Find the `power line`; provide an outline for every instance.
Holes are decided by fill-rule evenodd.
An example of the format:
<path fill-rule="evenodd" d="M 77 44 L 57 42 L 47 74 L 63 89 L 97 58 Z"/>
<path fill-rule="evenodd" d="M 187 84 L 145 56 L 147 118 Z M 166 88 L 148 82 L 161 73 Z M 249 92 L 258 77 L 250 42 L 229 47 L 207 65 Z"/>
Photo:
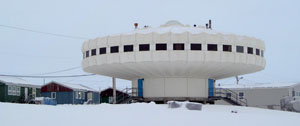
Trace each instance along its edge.
<path fill-rule="evenodd" d="M 21 75 L 14 75 L 0 74 L 0 76 L 11 77 L 15 77 L 30 78 L 67 78 L 78 77 L 93 76 L 97 74 L 87 74 L 75 75 L 71 75 L 57 76 L 35 76 Z"/>
<path fill-rule="evenodd" d="M 243 78 L 242 80 L 248 81 L 248 82 L 256 84 L 262 84 L 262 82 L 259 82 L 247 79 Z"/>
<path fill-rule="evenodd" d="M 78 67 L 74 67 L 61 70 L 51 72 L 36 74 L 29 74 L 32 75 L 47 75 L 51 74 L 64 72 L 69 71 L 76 69 L 81 68 L 81 66 L 76 66 Z"/>
<path fill-rule="evenodd" d="M 48 32 L 40 31 L 29 29 L 22 28 L 13 26 L 3 25 L 0 24 L 0 27 L 3 27 L 13 29 L 25 31 L 30 32 L 42 34 L 54 36 L 68 38 L 75 39 L 86 40 L 87 38 L 75 36 L 66 35 L 62 34 L 52 33 Z"/>
<path fill-rule="evenodd" d="M 50 59 L 48 58 L 55 59 L 62 59 L 66 60 L 75 59 L 74 57 L 66 57 L 54 56 L 40 55 L 35 55 L 22 53 L 8 52 L 4 51 L 0 51 L 0 55 L 10 55 L 22 57 L 26 56 L 28 58 L 43 58 Z"/>

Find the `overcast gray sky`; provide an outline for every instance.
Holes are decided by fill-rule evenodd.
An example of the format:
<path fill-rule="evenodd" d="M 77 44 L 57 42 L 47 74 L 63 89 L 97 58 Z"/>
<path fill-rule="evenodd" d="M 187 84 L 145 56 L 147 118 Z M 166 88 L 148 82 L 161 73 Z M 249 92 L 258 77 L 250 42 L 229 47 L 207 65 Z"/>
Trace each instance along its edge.
<path fill-rule="evenodd" d="M 137 22 L 141 24 L 156 27 L 170 20 L 177 20 L 184 24 L 192 24 L 204 25 L 210 19 L 212 19 L 214 30 L 256 37 L 265 41 L 266 47 L 265 57 L 267 62 L 265 70 L 256 73 L 242 76 L 245 78 L 241 83 L 275 83 L 300 82 L 300 55 L 300 37 L 299 33 L 300 25 L 300 2 L 297 0 L 253 0 L 246 1 L 236 0 L 209 0 L 205 1 L 199 0 L 184 0 L 180 1 L 170 0 L 153 0 L 149 1 L 135 0 L 109 0 L 105 1 L 99 0 L 50 0 L 46 1 L 36 0 L 0 0 L 0 43 L 1 48 L 0 53 L 0 74 L 15 74 L 22 75 L 44 73 L 80 66 L 82 58 L 81 47 L 84 40 L 59 37 L 7 28 L 2 25 L 11 26 L 59 34 L 82 37 L 88 39 L 118 33 L 127 32 L 133 30 L 133 23 Z M 46 79 L 46 82 L 53 80 L 74 83 L 80 83 L 89 85 L 95 88 L 105 88 L 111 85 L 111 78 L 100 76 L 93 77 L 70 78 L 56 79 Z M 85 74 L 80 68 L 66 72 L 53 75 Z M 130 81 L 118 80 L 118 87 L 123 88 L 130 85 Z M 233 78 L 222 80 L 217 83 L 235 83 Z M 34 83 L 43 84 L 43 79 L 27 79 Z"/>

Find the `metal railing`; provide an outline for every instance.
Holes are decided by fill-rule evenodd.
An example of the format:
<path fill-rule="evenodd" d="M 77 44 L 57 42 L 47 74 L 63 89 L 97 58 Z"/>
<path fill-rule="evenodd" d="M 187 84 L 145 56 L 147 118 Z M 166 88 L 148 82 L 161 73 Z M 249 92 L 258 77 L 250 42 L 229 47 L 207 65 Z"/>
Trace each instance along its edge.
<path fill-rule="evenodd" d="M 126 88 L 124 89 L 120 92 L 116 94 L 117 96 L 117 104 L 124 103 L 124 102 L 126 103 L 130 103 L 133 98 L 137 98 L 139 97 L 138 94 L 138 88 Z"/>
<path fill-rule="evenodd" d="M 247 101 L 247 99 L 243 98 L 241 99 L 238 94 L 238 93 L 235 92 L 231 90 L 223 88 L 215 88 L 215 97 L 219 97 L 225 100 L 227 100 L 231 102 L 232 102 L 232 104 L 244 106 L 248 106 Z"/>

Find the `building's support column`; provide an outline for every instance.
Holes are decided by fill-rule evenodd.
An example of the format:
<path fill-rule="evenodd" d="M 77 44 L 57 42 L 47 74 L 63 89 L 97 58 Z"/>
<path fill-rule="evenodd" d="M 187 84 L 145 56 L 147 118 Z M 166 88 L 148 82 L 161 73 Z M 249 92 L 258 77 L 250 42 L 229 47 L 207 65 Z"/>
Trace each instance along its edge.
<path fill-rule="evenodd" d="M 116 96 L 116 81 L 115 77 L 112 77 L 113 89 L 113 104 L 116 104 L 117 103 L 116 99 L 117 101 Z"/>

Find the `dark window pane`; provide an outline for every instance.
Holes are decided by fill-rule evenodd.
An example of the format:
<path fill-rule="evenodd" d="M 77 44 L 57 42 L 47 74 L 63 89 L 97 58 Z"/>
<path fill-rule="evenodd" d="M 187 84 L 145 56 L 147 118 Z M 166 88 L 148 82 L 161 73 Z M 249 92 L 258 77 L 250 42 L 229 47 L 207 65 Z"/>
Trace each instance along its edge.
<path fill-rule="evenodd" d="M 244 53 L 244 47 L 242 46 L 236 46 L 236 52 L 240 53 Z"/>
<path fill-rule="evenodd" d="M 86 51 L 86 58 L 89 57 L 89 51 Z"/>
<path fill-rule="evenodd" d="M 253 54 L 253 48 L 252 47 L 248 47 L 247 50 L 248 54 Z"/>
<path fill-rule="evenodd" d="M 239 96 L 244 96 L 244 93 L 243 92 L 239 92 Z"/>
<path fill-rule="evenodd" d="M 133 45 L 124 45 L 124 52 L 132 52 L 133 50 Z"/>
<path fill-rule="evenodd" d="M 96 49 L 92 49 L 91 53 L 91 57 L 92 56 L 96 55 Z"/>
<path fill-rule="evenodd" d="M 173 44 L 173 50 L 184 50 L 184 44 L 182 43 L 177 43 Z"/>
<path fill-rule="evenodd" d="M 226 97 L 229 98 L 231 98 L 231 93 L 226 93 Z"/>
<path fill-rule="evenodd" d="M 217 48 L 217 44 L 208 44 L 207 46 L 207 50 L 210 51 L 217 51 L 218 49 Z"/>
<path fill-rule="evenodd" d="M 109 48 L 111 49 L 110 52 L 111 53 L 118 53 L 119 51 L 119 47 L 117 46 L 113 46 Z"/>
<path fill-rule="evenodd" d="M 261 50 L 261 56 L 264 57 L 264 52 L 265 51 Z"/>
<path fill-rule="evenodd" d="M 260 56 L 258 55 L 260 55 L 260 50 L 258 49 L 256 49 L 256 55 Z"/>
<path fill-rule="evenodd" d="M 150 49 L 150 45 L 148 44 L 140 44 L 139 47 L 139 51 L 149 51 Z"/>
<path fill-rule="evenodd" d="M 239 99 L 244 99 L 244 93 L 243 92 L 239 92 Z"/>
<path fill-rule="evenodd" d="M 156 44 L 156 50 L 167 50 L 167 44 L 165 44 L 159 43 L 161 44 Z"/>
<path fill-rule="evenodd" d="M 100 56 L 102 54 L 106 54 L 106 47 L 100 48 L 100 52 L 99 50 Z"/>
<path fill-rule="evenodd" d="M 200 44 L 191 44 L 191 50 L 202 50 L 202 45 Z"/>
<path fill-rule="evenodd" d="M 223 45 L 223 51 L 230 52 L 232 52 L 232 46 L 230 45 Z"/>

